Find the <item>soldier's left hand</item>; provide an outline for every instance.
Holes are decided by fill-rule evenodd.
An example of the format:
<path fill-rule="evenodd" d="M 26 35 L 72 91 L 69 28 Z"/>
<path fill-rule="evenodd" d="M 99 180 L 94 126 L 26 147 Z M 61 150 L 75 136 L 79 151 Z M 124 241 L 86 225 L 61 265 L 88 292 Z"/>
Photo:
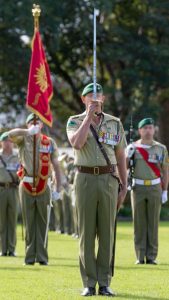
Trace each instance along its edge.
<path fill-rule="evenodd" d="M 127 185 L 122 185 L 121 189 L 118 195 L 117 208 L 118 212 L 125 199 L 125 197 L 127 193 Z"/>

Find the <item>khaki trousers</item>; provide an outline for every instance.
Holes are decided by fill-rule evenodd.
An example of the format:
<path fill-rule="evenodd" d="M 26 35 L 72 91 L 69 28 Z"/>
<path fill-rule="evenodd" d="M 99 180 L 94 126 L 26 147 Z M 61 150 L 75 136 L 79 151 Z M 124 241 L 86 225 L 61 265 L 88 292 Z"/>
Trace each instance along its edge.
<path fill-rule="evenodd" d="M 118 192 L 118 181 L 109 174 L 99 175 L 98 176 L 81 173 L 77 173 L 75 180 L 75 187 L 77 211 L 79 236 L 80 240 L 80 255 L 79 255 L 81 275 L 84 287 L 94 287 L 98 281 L 99 286 L 109 286 L 110 284 L 112 272 L 111 270 L 112 260 L 112 253 L 114 238 L 114 227 L 116 212 Z M 98 250 L 95 252 L 95 244 L 96 236 L 98 241 Z"/>
<path fill-rule="evenodd" d="M 15 252 L 16 242 L 16 229 L 17 225 L 18 207 L 18 189 L 13 187 L 6 188 L 2 187 L 0 187 L 0 239 L 1 245 L 0 245 L 2 253 L 13 252 Z"/>
<path fill-rule="evenodd" d="M 48 262 L 48 257 L 47 248 L 44 247 L 44 243 L 46 230 L 47 220 L 47 206 L 50 202 L 50 191 L 48 186 L 43 194 L 36 196 L 32 196 L 27 193 L 23 187 L 20 183 L 19 189 L 21 200 L 23 214 L 24 224 L 25 222 L 26 238 L 25 240 L 26 244 L 26 248 L 25 263 L 42 262 Z"/>
<path fill-rule="evenodd" d="M 157 256 L 158 252 L 158 231 L 159 219 L 161 207 L 161 194 L 162 192 L 160 184 L 152 186 L 142 186 L 136 185 L 133 190 L 131 194 L 132 211 L 133 215 L 134 227 L 134 240 L 136 256 L 138 260 L 144 260 L 145 256 L 148 259 L 155 260 Z"/>

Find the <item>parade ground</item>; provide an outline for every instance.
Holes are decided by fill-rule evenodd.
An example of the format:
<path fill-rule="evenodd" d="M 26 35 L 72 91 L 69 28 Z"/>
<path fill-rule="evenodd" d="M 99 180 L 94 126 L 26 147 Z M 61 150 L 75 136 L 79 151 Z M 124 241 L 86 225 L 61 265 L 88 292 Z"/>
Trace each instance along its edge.
<path fill-rule="evenodd" d="M 84 298 L 79 294 L 82 290 L 82 285 L 79 272 L 78 261 L 78 240 L 66 235 L 61 235 L 54 232 L 49 232 L 49 266 L 40 266 L 38 263 L 33 266 L 24 266 L 24 243 L 22 240 L 21 227 L 18 225 L 17 232 L 18 239 L 17 246 L 17 257 L 0 257 L 0 300 L 60 300 L 64 299 L 71 300 Z M 158 260 L 159 264 L 157 266 L 151 265 L 134 265 L 135 257 L 133 245 L 133 228 L 131 222 L 119 222 L 117 232 L 116 255 L 115 277 L 112 281 L 111 288 L 116 291 L 118 300 L 160 300 L 169 299 L 169 269 L 168 246 L 169 226 L 169 222 L 161 222 L 159 230 L 159 251 Z M 92 299 L 103 299 L 107 297 L 93 296 Z"/>

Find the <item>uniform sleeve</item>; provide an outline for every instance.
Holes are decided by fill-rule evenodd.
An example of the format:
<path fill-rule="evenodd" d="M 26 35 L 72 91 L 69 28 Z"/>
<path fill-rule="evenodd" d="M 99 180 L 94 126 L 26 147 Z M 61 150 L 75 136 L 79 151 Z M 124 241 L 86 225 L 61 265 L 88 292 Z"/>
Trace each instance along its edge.
<path fill-rule="evenodd" d="M 127 146 L 127 144 L 124 130 L 121 122 L 120 121 L 120 125 L 119 128 L 120 126 L 119 131 L 119 142 L 115 147 L 115 149 L 119 149 L 120 148 L 125 149 Z"/>
<path fill-rule="evenodd" d="M 58 158 L 59 154 L 58 149 L 56 142 L 52 139 L 51 140 L 51 159 L 53 159 Z"/>
<path fill-rule="evenodd" d="M 126 158 L 131 158 L 133 155 L 136 149 L 134 144 L 132 143 L 128 145 L 125 150 Z"/>
<path fill-rule="evenodd" d="M 164 153 L 163 157 L 162 166 L 169 166 L 169 158 L 167 149 L 164 145 L 164 152 L 162 153 Z"/>
<path fill-rule="evenodd" d="M 24 137 L 22 136 L 11 136 L 9 135 L 11 141 L 17 145 L 19 146 L 20 145 L 24 143 Z"/>
<path fill-rule="evenodd" d="M 75 132 L 76 132 L 79 127 L 78 121 L 75 119 L 71 117 L 68 119 L 67 126 L 67 128 L 66 129 L 68 138 Z"/>

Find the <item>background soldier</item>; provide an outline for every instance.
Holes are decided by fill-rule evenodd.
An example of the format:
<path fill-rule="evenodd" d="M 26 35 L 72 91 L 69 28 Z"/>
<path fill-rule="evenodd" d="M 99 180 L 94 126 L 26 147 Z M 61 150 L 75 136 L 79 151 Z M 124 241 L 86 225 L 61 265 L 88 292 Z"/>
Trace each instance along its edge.
<path fill-rule="evenodd" d="M 74 159 L 73 157 L 69 157 L 67 165 L 67 175 L 69 183 L 70 193 L 71 202 L 72 206 L 72 218 L 73 222 L 72 230 L 73 234 L 72 235 L 73 237 L 78 238 L 78 229 L 77 218 L 76 201 L 75 189 L 74 184 L 74 180 L 76 172 L 76 168 L 74 164 Z"/>
<path fill-rule="evenodd" d="M 17 143 L 19 150 L 19 154 L 22 165 L 22 167 L 18 174 L 20 176 L 21 182 L 19 187 L 24 219 L 26 228 L 26 249 L 25 264 L 29 264 L 33 265 L 36 261 L 43 265 L 48 265 L 48 257 L 47 248 L 44 244 L 47 224 L 47 205 L 49 205 L 50 199 L 50 190 L 47 182 L 51 172 L 50 169 L 50 164 L 52 163 L 55 173 L 57 185 L 56 189 L 59 198 L 60 186 L 60 174 L 58 160 L 57 161 L 58 153 L 57 146 L 53 139 L 50 138 L 41 134 L 41 130 L 44 124 L 36 117 L 36 125 L 33 126 L 34 114 L 30 114 L 26 121 L 28 129 L 14 129 L 9 132 L 9 136 Z M 33 193 L 32 187 L 33 183 L 33 135 L 36 135 L 36 193 Z"/>
<path fill-rule="evenodd" d="M 70 187 L 68 177 L 68 168 L 67 170 L 68 164 L 68 154 L 64 153 L 62 153 L 62 154 L 58 159 L 60 164 L 61 174 L 62 192 L 61 190 L 62 204 L 63 209 L 64 227 L 64 231 L 65 233 L 70 235 L 72 232 L 72 210 L 70 194 Z"/>
<path fill-rule="evenodd" d="M 83 296 L 91 296 L 96 294 L 95 287 L 98 281 L 99 287 L 99 294 L 106 296 L 114 296 L 114 293 L 109 289 L 112 273 L 111 265 L 114 236 L 114 228 L 117 206 L 119 208 L 124 199 L 127 189 L 125 153 L 124 149 L 126 145 L 125 134 L 120 120 L 112 116 L 106 114 L 102 112 L 102 105 L 104 101 L 103 91 L 101 85 L 97 84 L 97 101 L 94 101 L 93 91 L 94 87 L 92 83 L 84 88 L 82 95 L 82 100 L 86 107 L 86 111 L 83 114 L 70 117 L 67 124 L 67 132 L 69 140 L 75 151 L 75 164 L 78 170 L 75 180 L 75 188 L 77 205 L 78 219 L 78 224 L 80 243 L 80 269 L 84 287 Z M 103 144 L 110 161 L 110 165 L 107 164 L 105 159 L 99 148 L 95 138 L 90 130 L 91 123 L 96 131 L 102 144 Z M 117 170 L 117 165 L 119 176 L 122 184 L 122 188 L 118 198 L 118 181 L 115 177 Z M 96 233 L 98 238 L 98 251 L 96 259 L 95 257 L 95 243 Z"/>
<path fill-rule="evenodd" d="M 63 211 L 62 196 L 60 192 L 60 196 L 58 199 L 58 196 L 56 192 L 56 179 L 54 171 L 52 171 L 52 177 L 51 192 L 51 197 L 53 206 L 54 220 L 54 224 L 56 232 L 59 233 L 64 234 L 64 220 Z"/>
<path fill-rule="evenodd" d="M 16 242 L 16 231 L 18 211 L 18 178 L 16 173 L 19 165 L 18 154 L 13 148 L 13 144 L 8 137 L 8 132 L 4 132 L 0 137 L 0 140 L 2 145 L 2 149 L 0 151 L 0 233 L 1 251 L 1 256 L 16 256 L 15 252 Z"/>
<path fill-rule="evenodd" d="M 133 188 L 131 195 L 134 224 L 134 236 L 135 250 L 137 259 L 136 264 L 144 264 L 146 257 L 146 264 L 157 264 L 156 259 L 158 251 L 158 227 L 161 205 L 161 200 L 164 204 L 167 200 L 168 174 L 168 155 L 166 147 L 162 144 L 157 142 L 153 139 L 155 130 L 154 126 L 154 122 L 152 118 L 147 118 L 140 121 L 138 125 L 140 137 L 141 139 L 128 146 L 127 150 L 128 162 L 131 157 L 134 159 Z"/>

